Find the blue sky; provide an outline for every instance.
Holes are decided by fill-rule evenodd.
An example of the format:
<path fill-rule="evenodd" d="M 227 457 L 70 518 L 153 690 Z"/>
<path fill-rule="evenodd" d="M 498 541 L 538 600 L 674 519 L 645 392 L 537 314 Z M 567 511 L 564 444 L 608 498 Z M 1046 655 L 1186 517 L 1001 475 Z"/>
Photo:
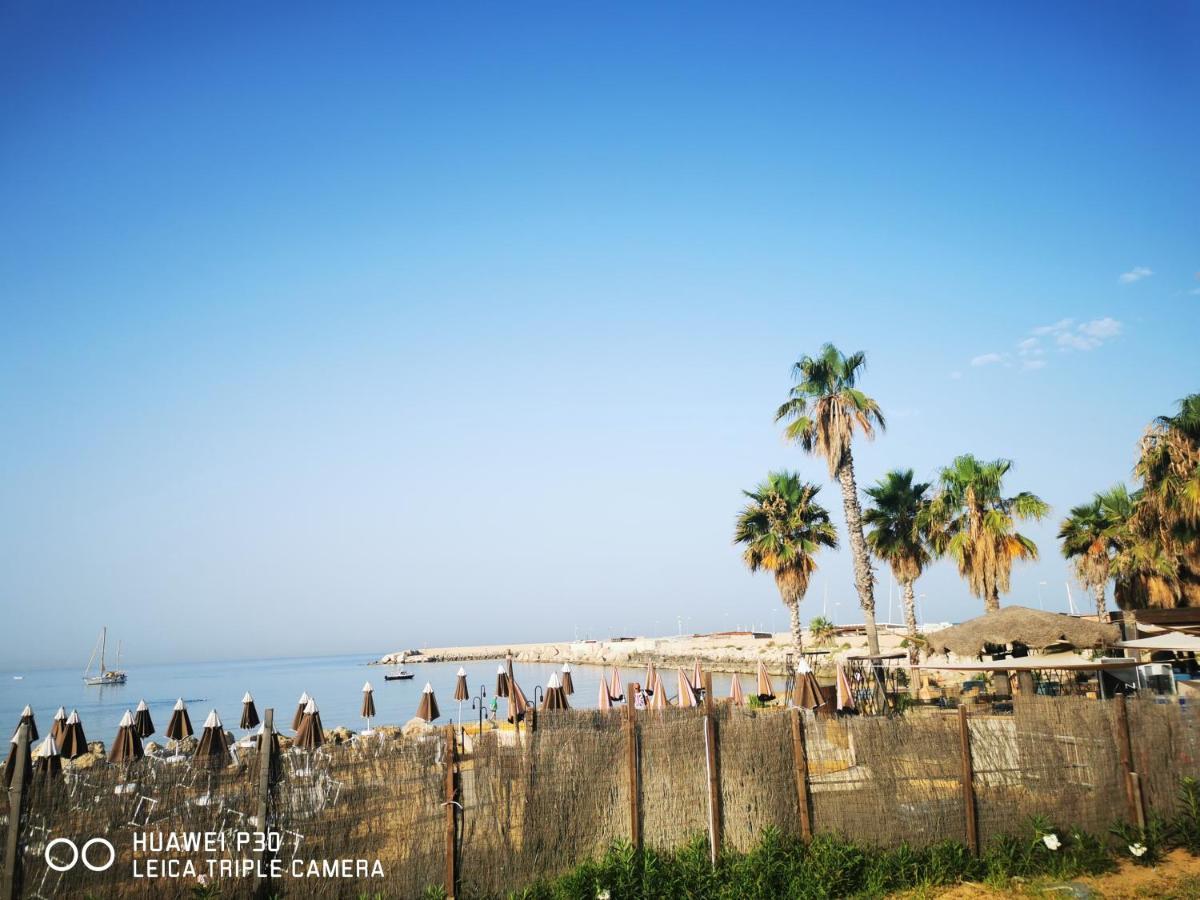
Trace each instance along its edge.
<path fill-rule="evenodd" d="M 840 497 L 821 463 L 784 444 L 771 414 L 788 389 L 790 363 L 827 340 L 869 354 L 864 386 L 890 413 L 888 433 L 856 451 L 862 485 L 898 465 L 928 476 L 960 451 L 1015 459 L 1011 488 L 1037 491 L 1055 507 L 1053 520 L 1030 528 L 1044 558 L 1015 572 L 1012 601 L 1064 608 L 1067 572 L 1052 537 L 1070 505 L 1129 475 L 1140 429 L 1200 384 L 1199 10 L 1189 3 L 1087 4 L 755 5 L 360 4 L 349 13 L 315 5 L 7 4 L 0 10 L 0 509 L 1 656 L 13 666 L 83 662 L 101 623 L 125 640 L 128 661 L 385 650 L 408 646 L 676 630 L 786 623 L 770 578 L 747 574 L 729 541 L 742 490 L 781 466 L 827 484 L 821 496 L 840 519 Z M 843 551 L 824 558 L 803 613 L 855 618 L 849 560 Z M 981 609 L 946 562 L 919 583 L 927 620 L 966 618 Z M 878 604 L 886 617 L 889 578 L 881 571 Z"/>

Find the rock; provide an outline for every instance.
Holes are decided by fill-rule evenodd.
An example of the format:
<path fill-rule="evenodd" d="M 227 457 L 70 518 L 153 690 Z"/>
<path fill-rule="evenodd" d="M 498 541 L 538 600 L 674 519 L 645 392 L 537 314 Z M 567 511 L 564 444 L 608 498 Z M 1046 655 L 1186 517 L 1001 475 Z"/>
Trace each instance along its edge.
<path fill-rule="evenodd" d="M 144 749 L 147 755 L 155 755 L 163 748 L 156 742 L 151 741 L 144 744 Z"/>
<path fill-rule="evenodd" d="M 339 726 L 331 730 L 326 731 L 326 739 L 336 744 L 346 743 L 352 739 L 354 732 L 343 726 Z"/>
<path fill-rule="evenodd" d="M 436 732 L 436 728 L 430 723 L 418 717 L 414 717 L 404 724 L 401 730 L 402 735 L 407 738 L 415 738 L 428 736 Z"/>

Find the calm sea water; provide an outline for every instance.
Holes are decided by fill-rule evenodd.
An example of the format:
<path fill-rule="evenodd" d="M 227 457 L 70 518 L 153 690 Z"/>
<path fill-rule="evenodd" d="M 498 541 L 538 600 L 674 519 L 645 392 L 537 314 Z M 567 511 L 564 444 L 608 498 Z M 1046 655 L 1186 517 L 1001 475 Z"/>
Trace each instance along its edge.
<path fill-rule="evenodd" d="M 416 676 L 410 681 L 384 681 L 388 667 L 368 665 L 372 658 L 366 655 L 147 665 L 129 669 L 125 686 L 85 687 L 79 668 L 0 672 L 0 728 L 14 729 L 25 704 L 32 706 L 41 736 L 47 735 L 55 709 L 78 710 L 89 740 L 111 742 L 125 709 L 133 709 L 142 698 L 148 703 L 160 740 L 177 697 L 184 699 L 197 732 L 210 709 L 216 709 L 227 730 L 240 734 L 241 697 L 248 691 L 254 696 L 260 715 L 266 707 L 275 707 L 277 727 L 284 731 L 290 724 L 301 692 L 314 696 L 327 729 L 342 725 L 357 731 L 366 726 L 360 716 L 363 682 L 370 681 L 375 690 L 376 724 L 403 724 L 414 716 L 425 683 L 433 685 L 442 716 L 437 723 L 458 722 L 459 706 L 452 698 L 459 666 L 466 669 L 473 697 L 483 686 L 490 704 L 500 660 L 407 665 Z M 594 708 L 598 702 L 600 678 L 612 670 L 572 665 L 576 693 L 570 699 L 574 707 Z M 537 685 L 544 687 L 559 665 L 514 663 L 515 678 L 532 702 Z M 714 675 L 714 695 L 727 697 L 730 683 L 728 675 Z M 621 669 L 621 683 L 644 680 L 644 668 Z M 665 670 L 661 674 L 671 696 L 675 695 L 676 674 Z M 462 706 L 462 718 L 470 723 L 477 715 L 466 701 Z M 743 687 L 749 689 L 752 681 L 743 675 Z"/>

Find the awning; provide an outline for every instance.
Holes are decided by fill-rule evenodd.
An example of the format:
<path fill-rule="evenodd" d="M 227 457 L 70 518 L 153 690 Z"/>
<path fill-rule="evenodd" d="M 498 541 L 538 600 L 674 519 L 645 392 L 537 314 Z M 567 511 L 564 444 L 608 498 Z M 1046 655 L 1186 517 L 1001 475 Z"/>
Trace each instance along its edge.
<path fill-rule="evenodd" d="M 1200 637 L 1176 631 L 1166 631 L 1152 636 L 1117 643 L 1115 646 L 1125 649 L 1153 651 L 1200 652 Z"/>
<path fill-rule="evenodd" d="M 931 670 L 979 672 L 1004 671 L 1068 670 L 1091 671 L 1135 668 L 1138 664 L 1136 660 L 1114 658 L 1090 659 L 1077 654 L 1058 654 L 1046 656 L 1030 656 L 997 660 L 950 662 L 939 664 L 927 662 L 917 668 Z"/>

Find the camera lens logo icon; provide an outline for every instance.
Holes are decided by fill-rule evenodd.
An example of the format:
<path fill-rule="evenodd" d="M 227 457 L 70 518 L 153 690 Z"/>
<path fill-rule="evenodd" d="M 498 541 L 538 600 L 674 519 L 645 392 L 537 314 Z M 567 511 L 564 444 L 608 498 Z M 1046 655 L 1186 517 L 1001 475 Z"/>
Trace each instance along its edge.
<path fill-rule="evenodd" d="M 112 867 L 115 861 L 116 854 L 114 845 L 105 838 L 93 838 L 84 843 L 81 849 L 72 839 L 59 837 L 49 841 L 45 847 L 44 856 L 47 865 L 56 872 L 65 872 L 73 869 L 81 862 L 89 871 L 102 872 Z M 59 845 L 69 849 L 70 861 L 66 863 L 55 859 L 51 852 Z"/>

